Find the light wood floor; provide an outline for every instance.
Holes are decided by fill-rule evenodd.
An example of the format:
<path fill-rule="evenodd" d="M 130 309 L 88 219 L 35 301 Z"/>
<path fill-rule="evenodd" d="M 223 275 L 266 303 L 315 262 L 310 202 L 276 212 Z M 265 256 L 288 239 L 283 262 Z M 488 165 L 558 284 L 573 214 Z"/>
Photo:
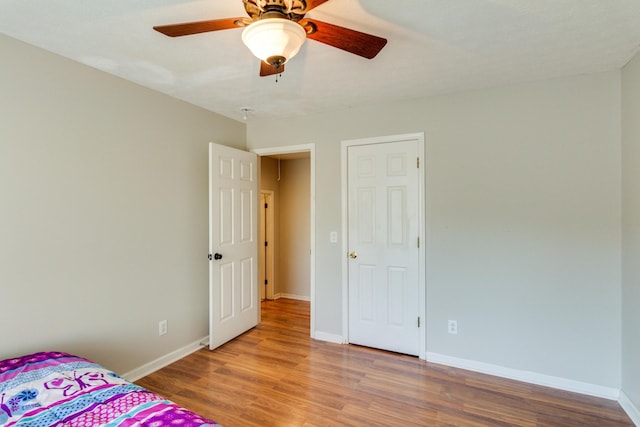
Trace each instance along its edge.
<path fill-rule="evenodd" d="M 262 322 L 259 326 L 214 351 L 203 349 L 138 381 L 137 383 L 227 427 L 242 426 L 597 426 L 633 426 L 631 422 L 616 402 L 526 384 L 429 363 L 413 357 L 360 347 L 315 341 L 309 338 L 309 303 L 291 300 L 263 301 Z"/>

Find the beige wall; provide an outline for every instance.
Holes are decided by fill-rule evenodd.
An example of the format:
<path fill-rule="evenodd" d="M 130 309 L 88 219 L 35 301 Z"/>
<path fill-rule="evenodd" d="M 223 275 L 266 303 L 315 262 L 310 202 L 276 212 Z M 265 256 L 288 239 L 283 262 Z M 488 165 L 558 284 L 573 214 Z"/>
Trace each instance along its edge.
<path fill-rule="evenodd" d="M 0 359 L 42 349 L 55 349 L 85 355 L 123 374 L 208 335 L 207 142 L 245 147 L 244 125 L 0 35 L 0 262 L 0 337 Z M 158 320 L 167 319 L 169 334 L 158 337 Z"/>
<path fill-rule="evenodd" d="M 623 69 L 622 76 L 622 237 L 622 390 L 636 408 L 637 420 L 640 419 L 640 229 L 640 53 Z"/>
<path fill-rule="evenodd" d="M 260 189 L 266 191 L 273 191 L 273 196 L 272 211 L 274 220 L 273 241 L 269 243 L 272 245 L 274 261 L 273 267 L 274 297 L 277 297 L 279 279 L 280 275 L 277 261 L 280 257 L 280 235 L 278 218 L 280 205 L 280 194 L 279 183 L 277 179 L 278 175 L 278 165 L 276 159 L 264 156 L 260 158 Z"/>
<path fill-rule="evenodd" d="M 279 241 L 280 249 L 278 261 L 279 278 L 276 292 L 283 295 L 303 299 L 309 299 L 310 295 L 310 163 L 308 158 L 304 159 L 286 160 L 281 161 L 279 217 Z"/>
<path fill-rule="evenodd" d="M 261 157 L 261 189 L 274 191 L 275 207 L 275 231 L 274 238 L 276 270 L 275 277 L 274 295 L 308 300 L 310 296 L 310 168 L 309 158 L 280 160 L 280 178 L 278 182 L 278 163 L 276 159 L 268 157 Z"/>
<path fill-rule="evenodd" d="M 341 179 L 338 170 L 341 140 L 405 133 L 426 132 L 427 318 L 426 339 L 429 352 L 613 388 L 620 388 L 621 333 L 620 234 L 621 197 L 620 158 L 620 72 L 612 72 L 524 84 L 397 103 L 389 103 L 286 120 L 254 121 L 248 125 L 248 148 L 257 148 L 314 143 L 316 147 L 316 284 L 317 332 L 342 335 L 341 253 L 323 237 L 341 227 Z M 455 337 L 446 333 L 447 319 L 458 319 L 459 333 Z"/>

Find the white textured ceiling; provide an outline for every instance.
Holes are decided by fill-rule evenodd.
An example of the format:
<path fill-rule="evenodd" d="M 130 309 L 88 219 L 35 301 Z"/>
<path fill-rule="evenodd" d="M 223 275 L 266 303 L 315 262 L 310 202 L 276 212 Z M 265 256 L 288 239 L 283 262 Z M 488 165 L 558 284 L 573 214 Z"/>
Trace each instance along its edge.
<path fill-rule="evenodd" d="M 310 17 L 387 38 L 389 43 L 375 59 L 368 60 L 308 39 L 300 53 L 287 64 L 286 71 L 277 83 L 274 76 L 259 78 L 259 62 L 241 42 L 242 28 L 176 38 L 169 38 L 153 30 L 151 26 L 191 21 L 246 16 L 241 0 L 0 0 L 0 32 L 10 36 L 237 120 L 242 120 L 242 107 L 252 109 L 249 118 L 291 117 L 372 103 L 422 97 L 440 93 L 486 87 L 516 82 L 595 72 L 620 68 L 637 52 L 640 41 L 640 0 L 330 0 L 309 13 Z"/>

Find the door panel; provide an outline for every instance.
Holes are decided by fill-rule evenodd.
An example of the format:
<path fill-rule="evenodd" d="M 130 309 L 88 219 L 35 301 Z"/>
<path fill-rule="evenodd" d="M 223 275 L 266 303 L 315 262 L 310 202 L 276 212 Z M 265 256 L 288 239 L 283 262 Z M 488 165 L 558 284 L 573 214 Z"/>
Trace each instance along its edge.
<path fill-rule="evenodd" d="M 225 262 L 219 266 L 220 296 L 218 300 L 220 305 L 220 318 L 222 322 L 227 321 L 233 317 L 234 310 L 233 307 L 233 264 Z"/>
<path fill-rule="evenodd" d="M 407 302 L 404 299 L 404 290 L 408 285 L 406 279 L 407 268 L 389 267 L 388 272 L 388 292 L 387 301 L 388 305 L 387 309 L 389 314 L 388 319 L 389 324 L 398 327 L 402 327 L 404 322 L 404 313 Z"/>
<path fill-rule="evenodd" d="M 218 247 L 224 247 L 233 244 L 233 227 L 234 229 L 233 220 L 233 189 L 229 188 L 219 188 L 219 204 L 217 208 L 219 213 L 219 219 L 218 223 L 219 231 L 219 240 Z"/>
<path fill-rule="evenodd" d="M 252 310 L 255 306 L 255 295 L 254 290 L 256 286 L 254 278 L 254 258 L 249 258 L 241 261 L 241 282 L 242 290 L 241 295 L 242 299 L 241 306 L 242 311 Z"/>
<path fill-rule="evenodd" d="M 257 273 L 257 177 L 256 173 L 257 159 L 255 154 L 215 144 L 209 144 L 209 202 L 210 228 L 209 245 L 211 258 L 209 266 L 210 308 L 210 348 L 213 349 L 257 325 L 258 318 Z"/>
<path fill-rule="evenodd" d="M 349 342 L 414 355 L 420 352 L 420 338 L 418 325 L 420 286 L 420 266 L 418 240 L 420 234 L 419 213 L 420 187 L 417 161 L 418 155 L 418 141 L 403 141 L 350 146 L 347 151 L 348 195 L 348 243 L 351 256 L 348 267 L 349 325 Z"/>
<path fill-rule="evenodd" d="M 240 193 L 240 230 L 241 230 L 239 242 L 242 243 L 252 243 L 255 239 L 254 232 L 255 234 L 255 219 L 254 217 L 256 213 L 254 208 L 255 204 L 254 198 L 256 197 L 255 191 L 251 190 L 242 190 Z"/>

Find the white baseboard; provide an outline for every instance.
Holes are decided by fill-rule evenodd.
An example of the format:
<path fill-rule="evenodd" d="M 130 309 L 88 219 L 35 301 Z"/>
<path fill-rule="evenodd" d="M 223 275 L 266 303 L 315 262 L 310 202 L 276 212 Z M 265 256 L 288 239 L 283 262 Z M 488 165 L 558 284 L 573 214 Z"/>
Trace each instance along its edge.
<path fill-rule="evenodd" d="M 636 407 L 626 394 L 622 391 L 620 393 L 620 397 L 618 401 L 620 405 L 627 414 L 629 416 L 636 426 L 640 426 L 640 408 Z"/>
<path fill-rule="evenodd" d="M 293 294 L 283 293 L 279 293 L 275 295 L 274 294 L 274 299 L 278 299 L 282 298 L 298 300 L 303 301 L 310 301 L 310 297 L 308 296 L 302 296 Z"/>
<path fill-rule="evenodd" d="M 131 382 L 133 382 L 158 370 L 204 347 L 204 343 L 208 342 L 208 336 L 207 336 L 172 352 L 166 355 L 156 359 L 144 365 L 121 375 L 125 379 Z"/>
<path fill-rule="evenodd" d="M 426 356 L 428 362 L 440 364 L 501 377 L 553 388 L 612 400 L 618 400 L 620 396 L 620 391 L 616 388 L 601 386 L 583 382 L 521 370 L 506 368 L 501 366 L 443 355 L 435 353 L 427 352 Z"/>
<path fill-rule="evenodd" d="M 320 331 L 316 331 L 310 336 L 314 339 L 338 344 L 346 344 L 342 335 L 332 334 Z"/>

